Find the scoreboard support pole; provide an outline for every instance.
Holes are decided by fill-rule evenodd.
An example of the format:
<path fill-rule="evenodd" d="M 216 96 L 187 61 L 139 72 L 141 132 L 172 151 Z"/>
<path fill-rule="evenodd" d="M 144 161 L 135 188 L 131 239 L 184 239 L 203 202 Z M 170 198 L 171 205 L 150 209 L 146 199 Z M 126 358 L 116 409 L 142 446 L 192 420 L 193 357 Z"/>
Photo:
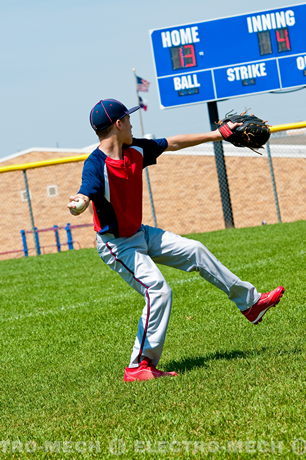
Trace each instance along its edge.
<path fill-rule="evenodd" d="M 231 228 L 235 227 L 234 222 L 230 194 L 228 183 L 227 173 L 222 141 L 212 143 L 214 144 L 214 150 L 217 173 L 218 177 L 219 187 L 222 204 L 223 213 L 225 228 Z M 219 119 L 217 103 L 216 101 L 206 103 L 208 104 L 208 110 L 211 128 L 212 130 L 216 130 L 216 123 Z"/>

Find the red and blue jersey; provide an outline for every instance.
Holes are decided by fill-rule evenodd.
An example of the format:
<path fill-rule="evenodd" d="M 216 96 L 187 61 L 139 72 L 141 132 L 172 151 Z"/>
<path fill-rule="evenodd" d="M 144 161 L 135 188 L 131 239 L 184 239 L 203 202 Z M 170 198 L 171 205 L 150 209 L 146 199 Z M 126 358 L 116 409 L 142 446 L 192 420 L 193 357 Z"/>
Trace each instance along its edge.
<path fill-rule="evenodd" d="M 122 160 L 111 159 L 98 148 L 92 152 L 84 164 L 82 175 L 82 183 L 79 192 L 89 197 L 92 201 L 94 217 L 94 230 L 101 234 L 106 233 L 112 233 L 117 237 L 128 237 L 137 232 L 141 225 L 142 221 L 142 172 L 143 168 L 155 163 L 158 156 L 167 148 L 168 144 L 166 138 L 152 140 L 144 139 L 133 139 L 132 145 L 123 147 L 123 155 Z"/>

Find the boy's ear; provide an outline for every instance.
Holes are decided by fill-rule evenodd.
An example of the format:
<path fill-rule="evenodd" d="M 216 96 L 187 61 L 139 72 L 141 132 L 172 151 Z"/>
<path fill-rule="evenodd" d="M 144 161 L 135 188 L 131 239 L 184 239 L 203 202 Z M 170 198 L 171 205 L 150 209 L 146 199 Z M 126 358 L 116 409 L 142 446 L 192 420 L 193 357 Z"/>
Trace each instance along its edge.
<path fill-rule="evenodd" d="M 117 128 L 118 129 L 120 130 L 122 126 L 122 122 L 119 118 L 114 124 Z"/>

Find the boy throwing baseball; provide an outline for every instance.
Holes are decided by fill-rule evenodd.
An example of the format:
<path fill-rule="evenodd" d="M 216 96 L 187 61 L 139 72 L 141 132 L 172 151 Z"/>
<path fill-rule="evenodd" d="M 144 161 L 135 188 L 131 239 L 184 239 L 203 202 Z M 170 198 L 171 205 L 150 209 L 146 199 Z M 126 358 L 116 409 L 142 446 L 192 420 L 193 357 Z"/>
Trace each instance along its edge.
<path fill-rule="evenodd" d="M 133 138 L 130 114 L 138 110 L 139 105 L 128 110 L 119 100 L 105 99 L 98 102 L 90 112 L 90 122 L 101 142 L 84 163 L 81 186 L 77 194 L 71 197 L 68 206 L 72 214 L 77 215 L 84 211 L 92 200 L 94 226 L 99 256 L 111 269 L 115 271 L 132 287 L 144 297 L 145 305 L 139 321 L 137 334 L 131 356 L 129 366 L 125 368 L 124 381 L 145 380 L 178 375 L 174 372 L 164 372 L 156 368 L 162 353 L 172 304 L 172 294 L 170 288 L 156 264 L 163 264 L 189 272 L 198 271 L 200 276 L 224 292 L 250 322 L 254 324 L 261 322 L 265 313 L 279 302 L 285 290 L 281 285 L 269 293 L 260 294 L 252 284 L 241 280 L 229 270 L 200 242 L 181 237 L 171 232 L 142 224 L 142 169 L 156 163 L 158 156 L 165 151 L 174 151 L 207 142 L 221 141 L 223 137 L 218 129 L 208 133 L 180 135 L 152 140 Z M 238 124 L 229 122 L 227 128 L 232 131 Z"/>

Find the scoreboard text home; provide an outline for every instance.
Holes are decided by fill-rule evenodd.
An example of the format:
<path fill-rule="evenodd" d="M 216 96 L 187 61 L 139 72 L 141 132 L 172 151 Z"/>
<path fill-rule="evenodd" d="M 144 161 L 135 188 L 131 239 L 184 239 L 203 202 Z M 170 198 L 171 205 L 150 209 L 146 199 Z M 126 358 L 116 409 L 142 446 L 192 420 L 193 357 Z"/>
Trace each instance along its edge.
<path fill-rule="evenodd" d="M 305 4 L 208 21 L 150 31 L 161 103 L 162 108 L 199 102 L 209 101 L 250 94 L 306 85 L 306 6 Z"/>

